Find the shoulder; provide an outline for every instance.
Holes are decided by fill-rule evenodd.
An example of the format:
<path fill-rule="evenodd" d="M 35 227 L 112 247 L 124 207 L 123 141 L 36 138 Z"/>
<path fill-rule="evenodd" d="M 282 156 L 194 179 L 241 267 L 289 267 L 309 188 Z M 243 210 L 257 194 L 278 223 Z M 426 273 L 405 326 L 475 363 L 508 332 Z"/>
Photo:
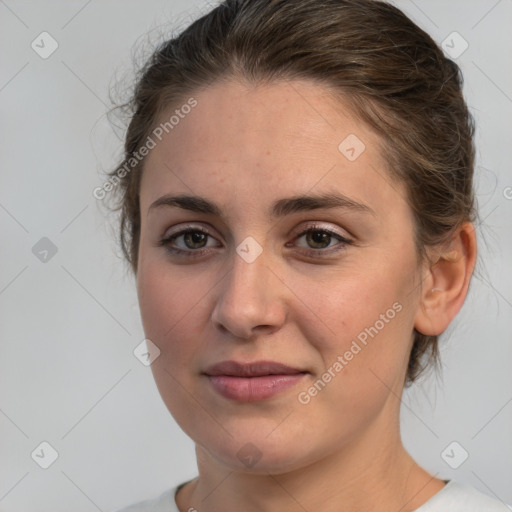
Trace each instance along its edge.
<path fill-rule="evenodd" d="M 491 497 L 477 490 L 469 485 L 450 480 L 445 487 L 414 512 L 510 512 L 510 507 L 502 501 Z"/>
<path fill-rule="evenodd" d="M 179 486 L 174 487 L 165 491 L 155 498 L 138 502 L 127 507 L 113 511 L 114 512 L 179 512 L 175 500 L 175 494 Z"/>

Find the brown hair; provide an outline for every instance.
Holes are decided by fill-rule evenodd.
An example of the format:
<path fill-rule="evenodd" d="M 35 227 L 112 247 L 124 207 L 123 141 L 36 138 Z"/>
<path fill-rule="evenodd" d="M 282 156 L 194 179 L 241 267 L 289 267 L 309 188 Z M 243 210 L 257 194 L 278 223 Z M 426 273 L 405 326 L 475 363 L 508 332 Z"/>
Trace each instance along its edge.
<path fill-rule="evenodd" d="M 195 22 L 176 37 L 162 43 L 141 70 L 129 105 L 131 118 L 125 138 L 124 159 L 109 175 L 120 183 L 116 191 L 121 212 L 120 239 L 124 254 L 136 274 L 140 230 L 139 187 L 144 160 L 133 164 L 129 172 L 119 173 L 140 149 L 164 112 L 186 101 L 187 97 L 215 81 L 232 78 L 254 82 L 301 79 L 312 80 L 337 93 L 347 101 L 358 117 L 374 128 L 381 136 L 383 153 L 388 163 L 390 176 L 404 183 L 415 219 L 415 239 L 419 257 L 426 258 L 428 248 L 443 243 L 464 221 L 474 221 L 476 216 L 473 187 L 474 147 L 473 143 L 474 125 L 462 94 L 462 76 L 458 65 L 447 58 L 433 40 L 398 9 L 388 3 L 372 0 L 226 0 Z M 405 385 L 410 385 L 428 366 L 438 365 L 438 337 L 415 332 Z"/>

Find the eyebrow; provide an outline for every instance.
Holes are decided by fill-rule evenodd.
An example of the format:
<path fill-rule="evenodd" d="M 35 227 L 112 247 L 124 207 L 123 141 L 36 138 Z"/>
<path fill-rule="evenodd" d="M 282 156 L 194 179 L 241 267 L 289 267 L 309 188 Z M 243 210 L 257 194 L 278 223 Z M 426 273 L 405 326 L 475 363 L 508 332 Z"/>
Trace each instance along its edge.
<path fill-rule="evenodd" d="M 326 209 L 339 208 L 361 212 L 375 215 L 375 212 L 368 205 L 355 201 L 340 193 L 326 193 L 314 195 L 301 195 L 280 199 L 274 202 L 271 206 L 269 213 L 271 219 L 282 217 L 294 213 L 319 209 Z M 165 206 L 168 207 L 177 207 L 182 209 L 199 213 L 209 214 L 222 217 L 222 210 L 218 205 L 200 196 L 186 195 L 180 195 L 176 196 L 168 195 L 164 195 L 153 202 L 148 209 L 148 214 L 153 209 Z"/>

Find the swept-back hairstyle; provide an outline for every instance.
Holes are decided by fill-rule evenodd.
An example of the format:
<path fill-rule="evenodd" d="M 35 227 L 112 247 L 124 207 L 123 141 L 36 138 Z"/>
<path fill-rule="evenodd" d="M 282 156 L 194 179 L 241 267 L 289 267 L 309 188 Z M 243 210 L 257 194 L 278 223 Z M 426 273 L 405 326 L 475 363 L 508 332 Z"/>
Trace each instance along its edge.
<path fill-rule="evenodd" d="M 405 185 L 415 220 L 415 242 L 420 260 L 427 257 L 427 249 L 444 243 L 464 221 L 474 221 L 476 216 L 473 187 L 474 149 L 473 140 L 474 126 L 462 94 L 462 77 L 458 65 L 445 56 L 436 43 L 397 8 L 385 2 L 368 0 L 225 0 L 174 38 L 161 43 L 141 71 L 130 102 L 131 118 L 125 139 L 124 158 L 109 175 L 121 181 L 115 190 L 120 212 L 120 238 L 123 252 L 136 274 L 140 228 L 139 187 L 145 159 L 127 169 L 126 165 L 141 148 L 163 114 L 186 101 L 195 92 L 221 80 L 244 80 L 255 83 L 300 79 L 314 81 L 337 94 L 359 119 L 367 123 L 380 134 L 383 154 L 387 162 L 389 176 Z M 438 337 L 415 332 L 405 385 L 410 385 L 426 367 L 438 363 Z"/>

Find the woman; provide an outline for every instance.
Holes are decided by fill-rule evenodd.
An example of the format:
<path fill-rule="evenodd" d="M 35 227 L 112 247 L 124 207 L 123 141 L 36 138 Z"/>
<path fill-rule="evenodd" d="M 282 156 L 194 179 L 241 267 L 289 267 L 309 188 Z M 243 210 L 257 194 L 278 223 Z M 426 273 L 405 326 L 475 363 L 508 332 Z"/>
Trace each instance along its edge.
<path fill-rule="evenodd" d="M 420 467 L 406 451 L 400 439 L 399 418 L 401 392 L 437 361 L 437 341 L 464 303 L 476 260 L 473 124 L 461 92 L 461 76 L 457 65 L 445 57 L 434 41 L 394 6 L 371 0 L 227 0 L 159 48 L 148 62 L 135 90 L 123 161 L 112 173 L 112 182 L 119 182 L 122 246 L 136 276 L 140 308 L 155 380 L 164 402 L 179 425 L 195 441 L 199 476 L 125 511 L 355 511 L 506 511 L 506 505 L 460 483 L 439 479 Z"/>

